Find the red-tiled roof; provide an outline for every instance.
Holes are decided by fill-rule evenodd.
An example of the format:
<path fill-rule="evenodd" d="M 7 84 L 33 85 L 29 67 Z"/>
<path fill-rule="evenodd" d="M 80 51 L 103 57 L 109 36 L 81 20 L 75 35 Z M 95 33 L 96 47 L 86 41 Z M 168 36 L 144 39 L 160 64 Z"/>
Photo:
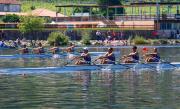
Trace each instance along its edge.
<path fill-rule="evenodd" d="M 27 12 L 28 13 L 14 12 L 0 12 L 0 16 L 3 16 L 9 14 L 13 14 L 25 16 L 32 15 L 42 17 L 53 17 L 51 18 L 55 17 L 56 17 L 56 16 L 56 12 L 50 10 L 44 9 L 35 9 L 37 10 L 33 10 L 33 11 L 29 13 Z M 58 13 L 57 17 L 58 16 L 59 17 L 67 17 L 65 15 Z"/>
<path fill-rule="evenodd" d="M 0 0 L 0 4 L 20 4 L 20 2 L 16 0 Z"/>
<path fill-rule="evenodd" d="M 32 15 L 40 16 L 44 17 L 42 16 L 55 17 L 56 17 L 56 11 L 55 13 L 55 11 L 47 10 L 49 9 L 44 9 L 38 8 L 40 9 L 36 9 L 32 11 Z M 65 15 L 58 13 L 58 15 L 57 16 L 60 17 L 65 17 Z"/>

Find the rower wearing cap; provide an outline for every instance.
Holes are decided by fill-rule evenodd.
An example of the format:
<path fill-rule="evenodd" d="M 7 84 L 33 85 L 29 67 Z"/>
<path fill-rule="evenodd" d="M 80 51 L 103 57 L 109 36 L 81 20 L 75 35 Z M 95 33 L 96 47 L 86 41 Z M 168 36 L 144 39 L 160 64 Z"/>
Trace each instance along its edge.
<path fill-rule="evenodd" d="M 158 51 L 158 49 L 156 48 L 154 48 L 152 53 L 147 53 L 143 56 L 147 57 L 145 58 L 145 62 L 159 62 L 160 61 L 160 57 Z"/>
<path fill-rule="evenodd" d="M 61 51 L 60 50 L 57 43 L 54 43 L 54 47 L 50 48 L 50 50 L 53 54 L 57 54 Z"/>
<path fill-rule="evenodd" d="M 99 59 L 101 60 L 101 64 L 115 64 L 115 56 L 113 52 L 114 51 L 113 48 L 108 48 L 108 52 L 103 56 L 101 56 L 95 60 L 95 61 Z"/>
<path fill-rule="evenodd" d="M 137 47 L 135 46 L 132 47 L 132 52 L 128 55 L 124 55 L 122 58 L 124 63 L 135 63 L 139 62 L 139 53 L 137 51 Z"/>
<path fill-rule="evenodd" d="M 36 54 L 40 54 L 45 53 L 44 47 L 43 47 L 41 42 L 39 42 L 38 45 L 38 47 L 34 49 L 34 51 Z"/>
<path fill-rule="evenodd" d="M 80 59 L 74 64 L 78 65 L 87 64 L 91 64 L 91 57 L 89 53 L 87 48 L 84 48 L 83 50 L 83 54 L 82 52 L 81 56 L 74 58 L 76 59 Z M 82 59 L 82 60 L 81 61 L 81 59 Z"/>
<path fill-rule="evenodd" d="M 23 46 L 24 47 L 19 50 L 21 54 L 28 54 L 29 53 L 29 49 L 27 47 L 25 43 Z"/>

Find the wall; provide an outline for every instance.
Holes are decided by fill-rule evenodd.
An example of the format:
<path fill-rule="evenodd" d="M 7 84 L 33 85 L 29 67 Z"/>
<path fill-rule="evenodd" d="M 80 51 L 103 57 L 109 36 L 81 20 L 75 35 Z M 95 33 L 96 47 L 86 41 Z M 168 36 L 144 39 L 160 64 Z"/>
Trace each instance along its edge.
<path fill-rule="evenodd" d="M 23 38 L 21 37 L 26 37 L 26 39 L 33 40 L 39 39 L 40 40 L 47 40 L 48 36 L 51 32 L 54 32 L 49 30 L 48 30 L 40 32 L 35 32 L 23 35 L 18 31 L 14 30 L 5 30 L 7 31 L 3 30 L 5 31 L 0 31 L 0 37 L 2 37 L 7 40 L 14 40 L 18 38 L 18 37 Z M 138 35 L 143 36 L 147 38 L 155 38 L 152 35 L 152 31 L 115 31 L 116 35 L 116 38 L 119 39 L 127 39 L 131 36 L 135 36 Z M 65 31 L 67 32 L 61 31 L 59 32 L 64 32 L 64 34 L 68 35 L 69 36 L 71 40 L 80 40 L 82 36 L 81 34 L 81 30 L 77 30 L 79 31 Z M 92 31 L 91 35 L 92 39 L 96 40 L 97 38 L 95 32 L 96 34 L 96 31 Z M 104 37 L 107 38 L 107 31 L 100 31 L 102 32 Z"/>

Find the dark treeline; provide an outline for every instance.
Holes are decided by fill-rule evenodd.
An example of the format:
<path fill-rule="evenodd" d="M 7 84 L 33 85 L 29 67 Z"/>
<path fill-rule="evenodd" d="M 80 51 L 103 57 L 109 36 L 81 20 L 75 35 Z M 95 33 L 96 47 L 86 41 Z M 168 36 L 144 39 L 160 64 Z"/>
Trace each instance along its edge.
<path fill-rule="evenodd" d="M 76 3 L 80 2 L 84 2 L 91 3 L 89 2 L 95 3 L 99 1 L 100 0 L 19 0 L 22 1 L 35 1 L 50 2 L 51 3 L 56 2 L 54 3 L 61 2 L 72 2 L 70 3 L 74 2 Z M 118 0 L 122 2 L 122 3 L 131 2 L 157 2 L 155 1 L 162 2 L 180 2 L 179 0 Z M 108 2 L 112 2 L 114 0 L 102 0 L 104 1 L 108 3 Z"/>

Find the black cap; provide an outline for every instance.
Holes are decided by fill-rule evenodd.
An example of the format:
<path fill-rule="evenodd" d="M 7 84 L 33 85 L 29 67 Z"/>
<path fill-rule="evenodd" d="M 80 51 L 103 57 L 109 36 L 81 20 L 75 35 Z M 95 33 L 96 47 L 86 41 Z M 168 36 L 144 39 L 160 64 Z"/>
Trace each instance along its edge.
<path fill-rule="evenodd" d="M 137 46 L 133 46 L 132 49 L 137 49 Z"/>
<path fill-rule="evenodd" d="M 109 50 L 113 50 L 113 48 L 111 47 L 109 48 L 107 49 Z"/>

